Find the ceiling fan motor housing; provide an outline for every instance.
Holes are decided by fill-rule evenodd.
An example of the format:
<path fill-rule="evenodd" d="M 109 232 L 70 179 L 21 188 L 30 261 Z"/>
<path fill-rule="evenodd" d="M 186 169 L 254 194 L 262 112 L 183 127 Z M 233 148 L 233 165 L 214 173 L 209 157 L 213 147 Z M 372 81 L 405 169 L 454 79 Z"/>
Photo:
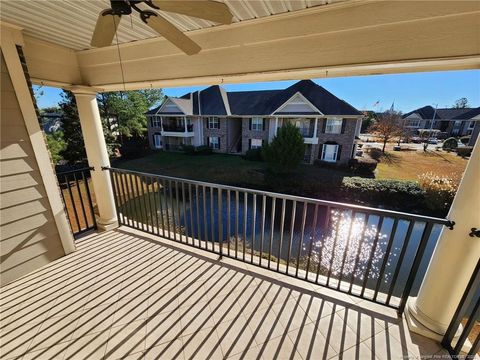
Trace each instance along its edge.
<path fill-rule="evenodd" d="M 132 10 L 131 6 L 130 1 L 126 0 L 111 0 L 111 14 L 120 16 L 123 15 L 127 15 L 131 14 Z"/>

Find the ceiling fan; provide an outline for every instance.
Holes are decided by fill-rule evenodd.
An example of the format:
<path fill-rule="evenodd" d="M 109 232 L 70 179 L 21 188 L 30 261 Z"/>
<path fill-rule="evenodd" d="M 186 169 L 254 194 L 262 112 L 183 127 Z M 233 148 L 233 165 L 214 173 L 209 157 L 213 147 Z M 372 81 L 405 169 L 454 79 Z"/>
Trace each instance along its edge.
<path fill-rule="evenodd" d="M 194 42 L 167 20 L 159 14 L 151 10 L 144 10 L 137 6 L 141 3 L 148 5 L 152 9 L 176 13 L 199 18 L 222 24 L 231 24 L 233 16 L 226 4 L 210 0 L 110 0 L 111 8 L 102 11 L 99 16 L 96 23 L 91 42 L 91 47 L 103 47 L 111 45 L 122 16 L 131 14 L 133 10 L 137 11 L 142 21 L 188 55 L 192 55 L 198 53 L 201 49 L 199 45 Z"/>

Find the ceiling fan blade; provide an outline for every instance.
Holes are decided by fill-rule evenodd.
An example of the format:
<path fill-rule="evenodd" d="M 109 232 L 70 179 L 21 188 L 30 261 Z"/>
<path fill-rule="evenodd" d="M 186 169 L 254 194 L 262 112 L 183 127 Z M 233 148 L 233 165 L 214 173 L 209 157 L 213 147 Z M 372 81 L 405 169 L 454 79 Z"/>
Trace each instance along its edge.
<path fill-rule="evenodd" d="M 111 15 L 111 9 L 107 9 L 102 11 L 99 15 L 96 24 L 92 37 L 91 44 L 92 47 L 103 47 L 111 45 L 113 39 L 116 32 L 122 16 L 116 15 Z"/>
<path fill-rule="evenodd" d="M 201 49 L 199 45 L 194 42 L 188 37 L 185 35 L 167 20 L 160 16 L 152 13 L 153 15 L 144 20 L 149 26 L 169 41 L 188 55 L 192 55 L 198 53 Z"/>
<path fill-rule="evenodd" d="M 233 16 L 226 4 L 220 2 L 208 0 L 157 0 L 153 0 L 153 4 L 163 11 L 172 12 L 199 18 L 223 24 L 231 24 Z"/>

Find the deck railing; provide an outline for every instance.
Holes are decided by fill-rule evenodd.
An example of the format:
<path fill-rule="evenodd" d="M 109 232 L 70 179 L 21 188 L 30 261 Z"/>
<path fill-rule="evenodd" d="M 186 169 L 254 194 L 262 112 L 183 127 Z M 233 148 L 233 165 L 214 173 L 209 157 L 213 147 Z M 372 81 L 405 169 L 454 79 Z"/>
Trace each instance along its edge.
<path fill-rule="evenodd" d="M 93 193 L 90 182 L 90 172 L 93 168 L 86 168 L 76 169 L 69 171 L 60 172 L 56 173 L 60 188 L 62 197 L 67 215 L 74 238 L 86 233 L 97 228 L 95 216 L 94 212 Z"/>
<path fill-rule="evenodd" d="M 316 284 L 333 288 L 351 295 L 386 305 L 402 311 L 413 286 L 421 280 L 416 277 L 420 267 L 426 267 L 434 244 L 443 225 L 452 226 L 451 222 L 443 219 L 269 192 L 241 188 L 112 168 L 110 172 L 115 195 L 119 223 L 134 228 L 169 239 L 265 268 Z"/>
<path fill-rule="evenodd" d="M 480 348 L 480 260 L 479 260 L 467 286 L 445 335 L 442 341 L 442 345 L 448 350 L 452 358 L 476 359 L 479 354 Z"/>

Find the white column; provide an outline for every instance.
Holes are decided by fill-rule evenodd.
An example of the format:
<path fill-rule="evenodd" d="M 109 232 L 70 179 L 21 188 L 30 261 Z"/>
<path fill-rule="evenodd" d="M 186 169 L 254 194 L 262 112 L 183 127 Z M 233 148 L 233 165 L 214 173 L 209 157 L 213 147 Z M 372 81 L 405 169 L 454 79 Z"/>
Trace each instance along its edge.
<path fill-rule="evenodd" d="M 317 134 L 318 122 L 318 118 L 315 118 L 314 125 L 314 129 L 313 138 L 317 138 Z"/>
<path fill-rule="evenodd" d="M 184 119 L 184 128 L 186 134 L 187 131 L 187 118 L 186 117 L 182 118 Z"/>
<path fill-rule="evenodd" d="M 118 226 L 114 200 L 110 175 L 108 171 L 102 171 L 101 168 L 110 166 L 108 154 L 104 136 L 102 124 L 96 98 L 96 93 L 89 89 L 78 89 L 72 90 L 75 95 L 84 141 L 86 151 L 89 165 L 96 169 L 91 174 L 93 187 L 99 212 L 99 216 L 97 220 L 98 227 L 102 230 L 109 230 Z"/>
<path fill-rule="evenodd" d="M 276 136 L 278 129 L 278 117 L 276 117 L 275 120 L 275 133 L 274 135 Z"/>
<path fill-rule="evenodd" d="M 440 236 L 417 297 L 408 299 L 405 313 L 409 327 L 412 331 L 434 339 L 440 340 L 445 333 L 468 283 L 480 256 L 480 239 L 468 236 L 472 227 L 480 228 L 480 190 L 478 180 L 480 173 L 480 141 L 477 141 L 448 215 L 449 219 L 456 222 L 453 230 L 444 228 Z"/>

